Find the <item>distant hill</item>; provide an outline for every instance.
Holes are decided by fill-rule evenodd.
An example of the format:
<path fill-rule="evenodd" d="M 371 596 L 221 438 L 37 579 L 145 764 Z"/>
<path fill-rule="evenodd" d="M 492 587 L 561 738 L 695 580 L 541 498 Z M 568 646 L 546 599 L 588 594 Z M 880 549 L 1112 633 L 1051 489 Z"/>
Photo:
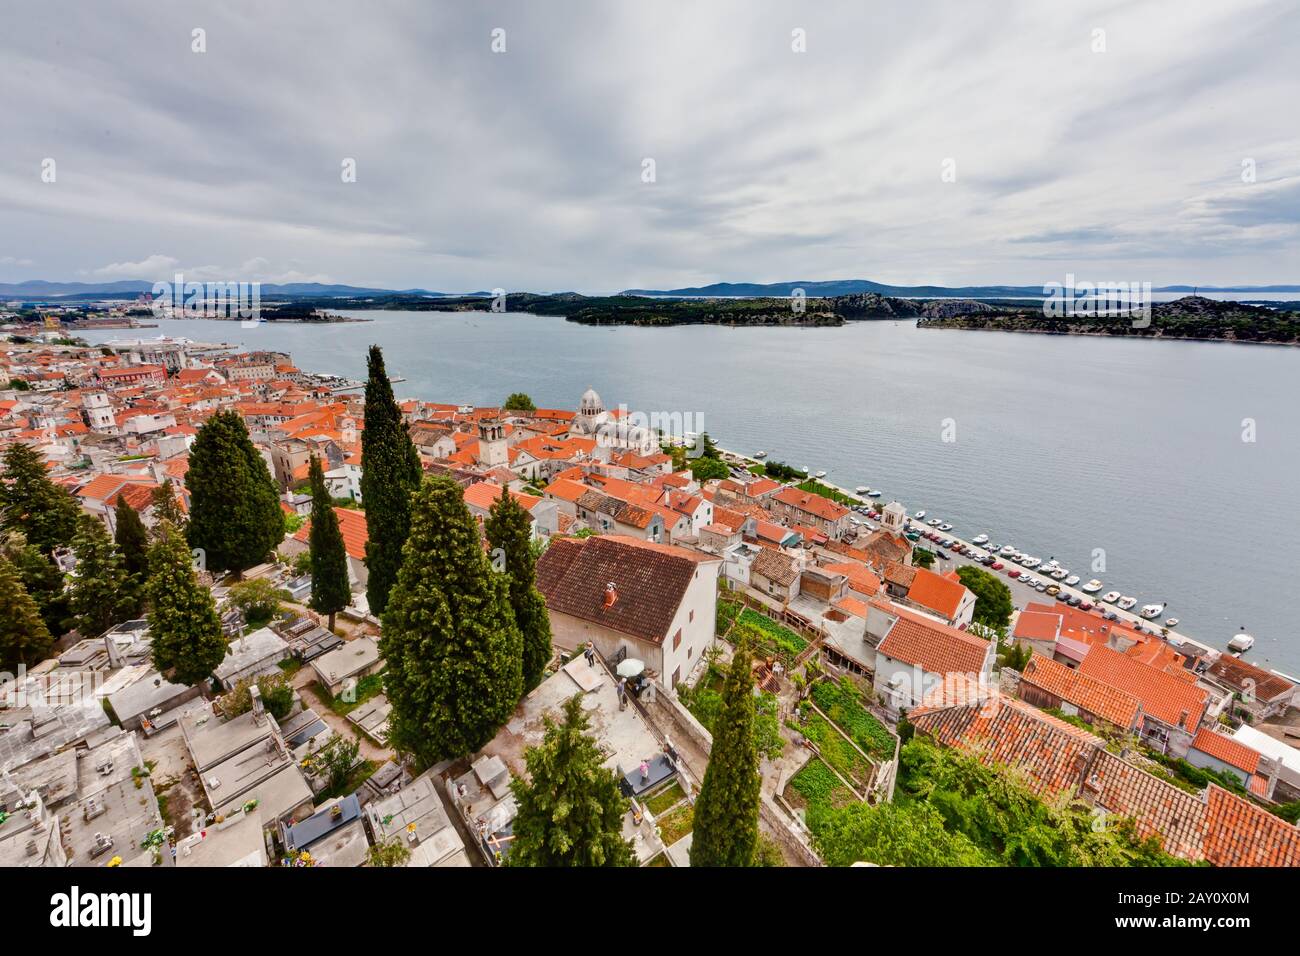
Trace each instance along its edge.
<path fill-rule="evenodd" d="M 127 280 L 95 283 L 29 280 L 18 283 L 0 283 L 0 298 L 65 298 L 121 297 L 132 298 L 139 294 L 152 292 L 154 283 L 140 280 Z M 404 295 L 442 297 L 449 293 L 417 289 L 393 290 L 335 284 L 309 283 L 289 283 L 285 284 L 261 283 L 261 296 L 309 296 L 340 297 L 399 294 Z"/>
<path fill-rule="evenodd" d="M 715 283 L 711 285 L 663 290 L 635 289 L 625 290 L 624 295 L 679 297 L 749 297 L 790 296 L 794 288 L 802 288 L 808 296 L 840 296 L 871 293 L 888 296 L 940 298 L 1043 298 L 1043 286 L 1012 286 L 1002 285 L 947 287 L 930 285 L 910 286 L 889 285 L 862 279 L 815 281 L 798 280 L 776 283 Z M 1207 286 L 1173 285 L 1152 288 L 1154 292 L 1191 292 L 1196 288 L 1205 292 L 1300 292 L 1300 285 L 1243 286 L 1213 287 Z"/>

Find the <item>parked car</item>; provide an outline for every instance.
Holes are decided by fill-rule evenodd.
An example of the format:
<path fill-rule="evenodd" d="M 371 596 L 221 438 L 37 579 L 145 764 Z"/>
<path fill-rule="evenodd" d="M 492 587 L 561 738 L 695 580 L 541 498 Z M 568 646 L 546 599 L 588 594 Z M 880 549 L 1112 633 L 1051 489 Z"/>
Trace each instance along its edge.
<path fill-rule="evenodd" d="M 950 556 L 942 550 L 937 550 L 936 553 L 937 557 L 942 560 L 950 560 Z"/>
<path fill-rule="evenodd" d="M 995 571 L 1003 570 L 1004 566 L 1002 562 L 994 560 L 990 565 L 990 568 Z"/>

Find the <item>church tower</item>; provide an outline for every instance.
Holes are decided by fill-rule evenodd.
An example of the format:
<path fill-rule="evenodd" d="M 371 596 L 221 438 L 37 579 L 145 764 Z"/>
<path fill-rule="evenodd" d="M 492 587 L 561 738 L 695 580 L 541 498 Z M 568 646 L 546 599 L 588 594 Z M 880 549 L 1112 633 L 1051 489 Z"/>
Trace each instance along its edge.
<path fill-rule="evenodd" d="M 479 422 L 478 463 L 485 468 L 508 467 L 508 448 L 503 424 L 495 420 L 484 420 Z"/>
<path fill-rule="evenodd" d="M 881 529 L 899 537 L 903 536 L 906 528 L 907 514 L 903 506 L 896 501 L 892 501 L 882 509 L 880 524 Z"/>

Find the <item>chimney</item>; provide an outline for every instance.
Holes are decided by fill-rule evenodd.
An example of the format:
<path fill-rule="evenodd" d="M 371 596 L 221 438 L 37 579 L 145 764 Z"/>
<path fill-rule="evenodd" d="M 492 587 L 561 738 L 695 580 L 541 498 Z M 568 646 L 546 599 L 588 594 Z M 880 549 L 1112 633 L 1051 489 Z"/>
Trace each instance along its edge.
<path fill-rule="evenodd" d="M 252 711 L 255 723 L 260 724 L 265 723 L 265 712 L 261 696 L 260 689 L 255 682 L 250 685 L 249 690 Z"/>
<path fill-rule="evenodd" d="M 603 606 L 607 610 L 613 607 L 617 603 L 618 597 L 617 586 L 612 582 L 608 582 L 605 588 Z"/>

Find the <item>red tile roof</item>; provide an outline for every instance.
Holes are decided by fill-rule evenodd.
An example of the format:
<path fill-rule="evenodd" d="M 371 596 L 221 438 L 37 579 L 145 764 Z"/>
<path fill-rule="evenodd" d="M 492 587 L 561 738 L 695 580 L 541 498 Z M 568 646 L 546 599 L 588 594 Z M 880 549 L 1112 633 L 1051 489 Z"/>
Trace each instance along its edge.
<path fill-rule="evenodd" d="M 1038 688 L 1120 728 L 1129 729 L 1136 726 L 1140 707 L 1139 701 L 1130 695 L 1040 654 L 1033 654 L 1022 675 L 1022 682 Z"/>
<path fill-rule="evenodd" d="M 1198 732 L 1192 744 L 1195 749 L 1219 760 L 1248 774 L 1256 774 L 1261 757 L 1259 752 L 1249 747 L 1232 737 L 1217 732 L 1207 727 L 1202 727 Z"/>
<path fill-rule="evenodd" d="M 878 602 L 878 606 L 898 619 L 879 646 L 879 651 L 892 659 L 920 667 L 926 672 L 938 674 L 977 674 L 982 672 L 990 646 L 989 642 L 901 607 L 890 602 Z"/>
<path fill-rule="evenodd" d="M 1188 731 L 1195 731 L 1200 723 L 1209 699 L 1207 692 L 1160 669 L 1138 662 L 1101 644 L 1094 644 L 1079 667 L 1079 672 L 1125 692 L 1137 698 L 1146 714 L 1172 726 L 1182 725 Z"/>
<path fill-rule="evenodd" d="M 923 568 L 916 568 L 914 577 L 907 594 L 908 599 L 927 608 L 935 611 L 949 619 L 955 618 L 962 601 L 967 593 L 967 589 L 960 583 Z"/>
<path fill-rule="evenodd" d="M 549 608 L 656 644 L 662 642 L 701 564 L 719 560 L 697 552 L 616 535 L 603 535 L 580 539 L 555 539 L 537 562 L 537 583 Z M 612 607 L 605 607 L 606 584 L 613 583 L 617 590 L 617 600 Z"/>
<path fill-rule="evenodd" d="M 349 557 L 358 560 L 365 560 L 365 547 L 368 540 L 368 532 L 365 513 L 359 510 L 335 507 L 333 510 L 338 518 L 341 533 L 343 537 L 345 550 Z M 296 541 L 309 542 L 311 521 L 307 520 L 293 536 Z"/>

